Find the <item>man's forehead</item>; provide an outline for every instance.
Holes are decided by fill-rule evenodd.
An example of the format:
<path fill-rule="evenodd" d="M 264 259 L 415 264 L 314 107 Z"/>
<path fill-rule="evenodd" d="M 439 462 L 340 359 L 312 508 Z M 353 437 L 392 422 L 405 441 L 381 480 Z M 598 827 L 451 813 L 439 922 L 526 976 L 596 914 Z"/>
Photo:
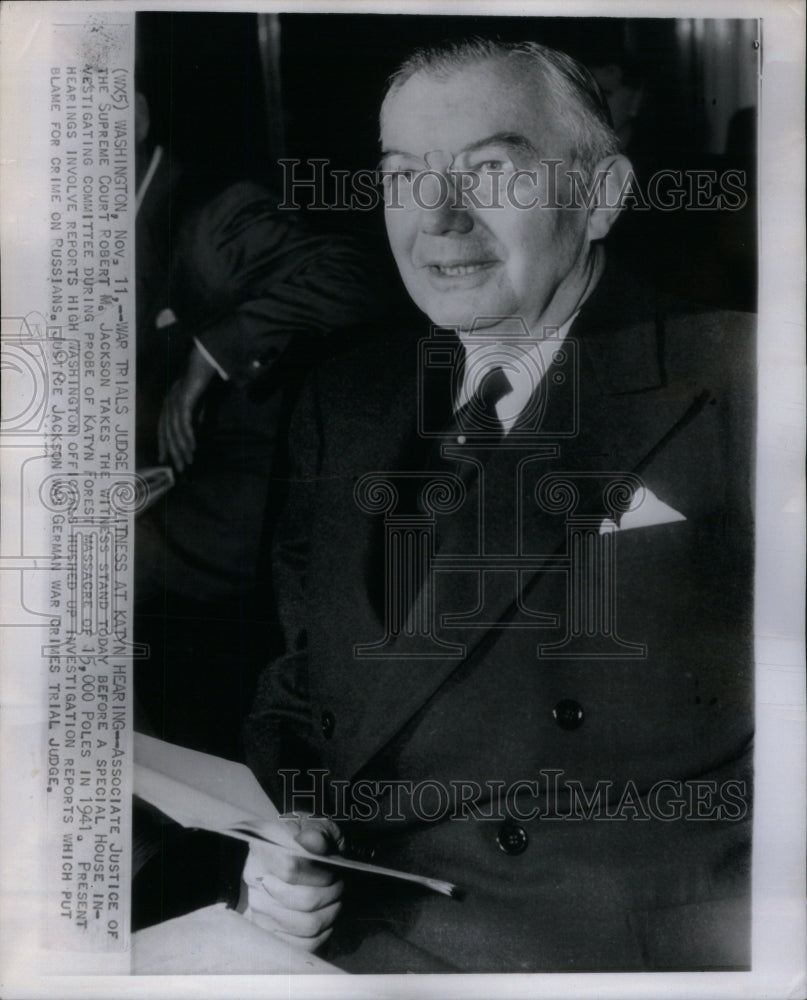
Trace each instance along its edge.
<path fill-rule="evenodd" d="M 381 147 L 420 155 L 432 149 L 442 149 L 455 154 L 489 135 L 508 133 L 524 135 L 537 148 L 542 150 L 559 136 L 546 100 L 546 84 L 538 71 L 502 61 L 490 60 L 447 71 L 420 70 L 389 96 L 383 107 L 381 119 Z"/>

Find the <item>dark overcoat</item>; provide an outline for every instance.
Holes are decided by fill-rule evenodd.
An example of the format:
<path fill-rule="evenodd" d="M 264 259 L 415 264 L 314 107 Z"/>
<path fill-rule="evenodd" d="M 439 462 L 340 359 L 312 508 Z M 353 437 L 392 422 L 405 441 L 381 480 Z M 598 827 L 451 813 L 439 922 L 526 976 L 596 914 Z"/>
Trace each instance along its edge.
<path fill-rule="evenodd" d="M 499 444 L 463 440 L 440 467 L 412 446 L 428 437 L 436 370 L 450 362 L 450 337 L 436 354 L 423 347 L 443 334 L 410 328 L 379 331 L 360 349 L 321 368 L 304 393 L 291 431 L 295 470 L 287 513 L 277 543 L 276 578 L 288 652 L 266 669 L 246 732 L 251 765 L 266 787 L 288 807 L 306 808 L 305 787 L 326 787 L 318 807 L 337 813 L 354 851 L 376 863 L 450 880 L 463 890 L 455 899 L 385 878 L 350 879 L 327 957 L 354 971 L 578 971 L 742 968 L 748 965 L 752 694 L 752 629 L 754 364 L 752 325 L 746 315 L 651 309 L 607 274 L 581 311 L 539 383 L 529 420 Z M 423 468 L 445 472 L 443 496 L 411 498 Z M 425 569 L 414 566 L 401 594 L 399 554 L 424 544 Z M 324 776 L 278 776 L 280 768 L 323 769 Z"/>

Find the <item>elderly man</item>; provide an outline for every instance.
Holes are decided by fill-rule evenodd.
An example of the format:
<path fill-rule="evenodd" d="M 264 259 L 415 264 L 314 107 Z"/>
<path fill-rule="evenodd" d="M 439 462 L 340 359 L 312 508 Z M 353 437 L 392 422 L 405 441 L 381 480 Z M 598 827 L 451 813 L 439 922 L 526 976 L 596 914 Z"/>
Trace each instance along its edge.
<path fill-rule="evenodd" d="M 747 965 L 751 701 L 751 450 L 753 395 L 747 322 L 740 316 L 665 312 L 606 259 L 602 242 L 615 221 L 627 172 L 597 86 L 574 60 L 538 45 L 474 41 L 418 53 L 394 75 L 381 112 L 387 230 L 402 281 L 432 326 L 392 328 L 310 380 L 291 432 L 297 472 L 277 550 L 276 572 L 288 651 L 267 668 L 246 730 L 252 766 L 267 789 L 297 815 L 299 841 L 315 853 L 350 852 L 383 866 L 445 879 L 459 887 L 453 898 L 389 878 L 359 874 L 343 880 L 328 868 L 265 846 L 252 849 L 244 871 L 249 917 L 280 935 L 353 971 L 565 971 L 741 968 Z"/>

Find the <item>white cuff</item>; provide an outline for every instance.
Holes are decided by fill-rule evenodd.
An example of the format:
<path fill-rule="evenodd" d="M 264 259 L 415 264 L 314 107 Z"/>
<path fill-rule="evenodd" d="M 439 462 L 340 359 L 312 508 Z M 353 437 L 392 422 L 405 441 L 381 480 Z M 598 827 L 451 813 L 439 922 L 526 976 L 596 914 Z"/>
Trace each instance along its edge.
<path fill-rule="evenodd" d="M 194 344 L 207 362 L 212 366 L 223 381 L 229 381 L 229 375 L 196 337 L 194 337 Z"/>

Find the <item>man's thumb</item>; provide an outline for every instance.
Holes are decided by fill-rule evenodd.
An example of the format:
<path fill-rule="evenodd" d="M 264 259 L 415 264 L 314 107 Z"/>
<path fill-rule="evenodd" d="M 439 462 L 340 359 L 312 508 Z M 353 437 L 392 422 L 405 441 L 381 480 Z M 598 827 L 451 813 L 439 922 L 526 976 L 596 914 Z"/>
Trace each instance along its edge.
<path fill-rule="evenodd" d="M 343 838 L 337 825 L 332 820 L 304 818 L 301 822 L 301 829 L 295 838 L 300 845 L 313 853 L 324 855 L 336 851 L 340 851 L 343 845 Z"/>

